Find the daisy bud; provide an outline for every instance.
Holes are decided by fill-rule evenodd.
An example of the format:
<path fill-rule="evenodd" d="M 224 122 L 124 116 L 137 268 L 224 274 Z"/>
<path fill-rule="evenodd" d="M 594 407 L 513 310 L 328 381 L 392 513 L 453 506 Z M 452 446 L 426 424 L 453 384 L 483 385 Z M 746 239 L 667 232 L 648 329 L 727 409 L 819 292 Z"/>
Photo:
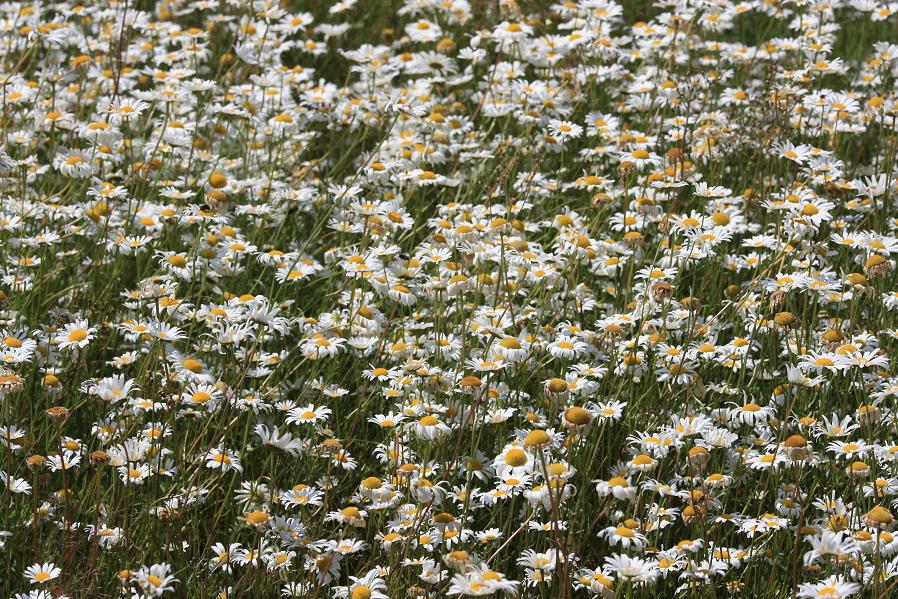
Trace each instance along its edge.
<path fill-rule="evenodd" d="M 319 447 L 322 453 L 331 454 L 335 454 L 339 453 L 342 449 L 342 443 L 337 439 L 330 438 L 332 439 L 326 439 L 319 444 Z"/>
<path fill-rule="evenodd" d="M 44 465 L 46 461 L 45 457 L 41 455 L 36 454 L 29 456 L 24 460 L 29 470 L 35 471 L 41 469 Z"/>
<path fill-rule="evenodd" d="M 622 161 L 618 167 L 618 173 L 621 178 L 625 178 L 631 174 L 635 168 L 635 163 L 628 161 Z"/>
<path fill-rule="evenodd" d="M 867 278 L 863 274 L 859 273 L 850 273 L 845 276 L 845 281 L 853 286 L 860 287 L 867 287 Z"/>
<path fill-rule="evenodd" d="M 371 476 L 364 479 L 361 483 L 360 487 L 360 491 L 363 495 L 370 496 L 370 494 L 379 489 L 383 487 L 383 481 L 379 478 L 375 476 Z"/>
<path fill-rule="evenodd" d="M 806 459 L 810 456 L 811 452 L 806 439 L 803 435 L 795 434 L 788 437 L 784 443 L 784 451 L 789 458 L 795 461 L 798 461 Z"/>
<path fill-rule="evenodd" d="M 222 188 L 227 185 L 228 181 L 225 175 L 219 171 L 214 171 L 209 177 L 208 182 L 211 187 L 218 189 Z"/>
<path fill-rule="evenodd" d="M 653 296 L 657 299 L 665 299 L 671 297 L 673 294 L 673 289 L 670 283 L 662 281 L 662 282 L 655 283 L 652 287 L 652 292 Z"/>
<path fill-rule="evenodd" d="M 823 333 L 821 337 L 823 341 L 830 344 L 834 344 L 839 343 L 845 340 L 845 335 L 838 329 L 832 328 L 834 329 L 829 329 Z"/>
<path fill-rule="evenodd" d="M 657 461 L 647 454 L 640 454 L 631 459 L 631 466 L 636 470 L 640 472 L 647 472 L 653 470 L 657 464 Z"/>
<path fill-rule="evenodd" d="M 605 335 L 613 337 L 622 335 L 624 331 L 623 327 L 617 323 L 613 323 L 606 326 L 603 330 Z"/>
<path fill-rule="evenodd" d="M 785 311 L 776 314 L 773 319 L 774 324 L 782 329 L 786 329 L 790 328 L 796 324 L 797 319 L 792 313 Z"/>
<path fill-rule="evenodd" d="M 683 510 L 681 514 L 684 523 L 689 524 L 693 522 L 696 522 L 701 520 L 703 516 L 702 510 L 700 506 L 688 505 Z"/>
<path fill-rule="evenodd" d="M 506 454 L 504 459 L 505 463 L 512 467 L 521 467 L 527 463 L 527 455 L 523 450 L 516 448 L 511 448 Z"/>
<path fill-rule="evenodd" d="M 207 204 L 214 210 L 219 211 L 227 205 L 228 195 L 224 192 L 218 189 L 213 189 L 206 192 L 205 197 Z"/>
<path fill-rule="evenodd" d="M 480 389 L 482 385 L 482 380 L 478 377 L 473 375 L 469 375 L 462 378 L 459 382 L 459 386 L 462 392 L 467 393 L 473 393 Z"/>
<path fill-rule="evenodd" d="M 252 511 L 245 515 L 244 520 L 250 526 L 257 528 L 262 528 L 269 522 L 269 515 L 263 511 Z"/>
<path fill-rule="evenodd" d="M 545 430 L 540 429 L 536 429 L 529 432 L 524 439 L 523 443 L 526 448 L 534 448 L 546 445 L 551 442 L 551 438 Z"/>
<path fill-rule="evenodd" d="M 800 427 L 810 429 L 817 423 L 817 419 L 810 417 L 801 417 L 798 421 Z"/>
<path fill-rule="evenodd" d="M 592 416 L 590 412 L 581 407 L 573 406 L 565 410 L 563 418 L 563 425 L 571 431 L 582 432 L 588 428 L 592 421 Z"/>
<path fill-rule="evenodd" d="M 455 41 L 450 38 L 442 38 L 437 44 L 436 48 L 438 53 L 444 54 L 448 54 L 454 51 L 456 47 Z"/>
<path fill-rule="evenodd" d="M 20 391 L 24 386 L 24 379 L 17 374 L 9 370 L 4 369 L 0 369 L 0 397 Z"/>
<path fill-rule="evenodd" d="M 695 311 L 699 310 L 701 306 L 701 302 L 700 298 L 695 297 L 691 296 L 687 296 L 680 299 L 680 303 L 683 308 L 688 310 Z"/>
<path fill-rule="evenodd" d="M 878 254 L 873 254 L 865 261 L 864 270 L 868 277 L 875 278 L 883 274 L 889 270 L 891 266 L 890 262 L 883 256 Z"/>
<path fill-rule="evenodd" d="M 637 231 L 630 231 L 623 236 L 623 241 L 626 245 L 633 246 L 638 246 L 643 244 L 645 239 L 643 235 Z"/>
<path fill-rule="evenodd" d="M 716 488 L 726 486 L 730 483 L 732 479 L 723 475 L 723 474 L 715 472 L 711 474 L 704 479 L 704 484 L 711 488 Z"/>
<path fill-rule="evenodd" d="M 454 569 L 461 570 L 471 563 L 472 559 L 470 555 L 467 551 L 457 550 L 446 554 L 443 558 L 444 563 L 449 567 Z"/>
<path fill-rule="evenodd" d="M 47 416 L 52 420 L 56 422 L 62 422 L 68 418 L 70 411 L 66 408 L 62 406 L 56 406 L 49 408 L 46 412 Z"/>
<path fill-rule="evenodd" d="M 108 463 L 111 459 L 109 455 L 105 452 L 101 450 L 90 452 L 89 457 L 90 463 L 94 465 L 102 465 Z"/>
<path fill-rule="evenodd" d="M 890 529 L 894 523 L 894 517 L 888 509 L 880 506 L 875 506 L 866 514 L 864 522 L 866 526 L 879 529 Z"/>
<path fill-rule="evenodd" d="M 339 510 L 339 520 L 355 527 L 365 527 L 365 521 L 361 511 L 356 506 L 349 506 Z"/>
<path fill-rule="evenodd" d="M 572 217 L 568 214 L 560 214 L 555 217 L 554 221 L 555 225 L 562 228 L 565 227 L 570 227 L 574 225 L 574 221 Z"/>
<path fill-rule="evenodd" d="M 711 219 L 713 223 L 718 226 L 725 226 L 729 224 L 731 219 L 729 215 L 723 212 L 718 212 L 711 216 Z"/>
<path fill-rule="evenodd" d="M 688 496 L 687 500 L 690 504 L 694 505 L 702 503 L 705 499 L 705 494 L 702 490 L 698 489 L 693 489 L 688 492 Z"/>
<path fill-rule="evenodd" d="M 558 401 L 565 399 L 567 397 L 569 389 L 568 383 L 564 379 L 556 378 L 552 378 L 547 381 L 544 387 L 546 395 L 550 399 Z"/>
<path fill-rule="evenodd" d="M 445 525 L 450 524 L 456 521 L 455 517 L 451 514 L 447 512 L 441 512 L 433 516 L 433 522 L 439 525 Z"/>
<path fill-rule="evenodd" d="M 411 463 L 406 463 L 400 465 L 397 469 L 397 475 L 404 478 L 411 478 L 417 471 L 417 466 Z"/>
<path fill-rule="evenodd" d="M 870 466 L 862 461 L 853 461 L 846 469 L 846 475 L 855 479 L 863 479 L 868 477 L 870 473 Z"/>
<path fill-rule="evenodd" d="M 865 425 L 878 423 L 882 415 L 880 407 L 868 404 L 860 407 L 855 411 L 859 422 Z"/>
<path fill-rule="evenodd" d="M 710 458 L 710 452 L 704 446 L 693 446 L 688 452 L 687 458 L 690 466 L 698 470 L 703 469 L 706 465 Z"/>
<path fill-rule="evenodd" d="M 602 205 L 609 204 L 615 200 L 611 195 L 604 191 L 600 191 L 592 196 L 592 204 Z"/>

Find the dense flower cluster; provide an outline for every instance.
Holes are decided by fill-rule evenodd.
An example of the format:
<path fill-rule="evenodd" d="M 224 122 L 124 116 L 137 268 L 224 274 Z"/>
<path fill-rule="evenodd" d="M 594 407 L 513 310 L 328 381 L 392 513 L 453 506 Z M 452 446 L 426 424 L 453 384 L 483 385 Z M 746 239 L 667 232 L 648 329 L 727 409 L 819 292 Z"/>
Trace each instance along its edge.
<path fill-rule="evenodd" d="M 827 598 L 890 595 L 898 590 L 898 433 L 896 347 L 898 195 L 898 3 L 886 0 L 566 0 L 562 2 L 435 0 L 304 2 L 178 0 L 84 3 L 58 1 L 0 4 L 0 127 L 0 496 L 0 593 L 18 599 L 73 597 L 291 597 L 326 598 L 767 596 Z"/>

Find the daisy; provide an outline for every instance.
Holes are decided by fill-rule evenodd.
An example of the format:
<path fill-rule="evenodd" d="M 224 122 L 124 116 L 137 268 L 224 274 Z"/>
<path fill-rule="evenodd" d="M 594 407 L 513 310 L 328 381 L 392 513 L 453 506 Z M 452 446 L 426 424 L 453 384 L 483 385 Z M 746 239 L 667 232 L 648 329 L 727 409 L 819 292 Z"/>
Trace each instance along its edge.
<path fill-rule="evenodd" d="M 626 152 L 620 153 L 620 160 L 621 164 L 630 164 L 634 165 L 636 169 L 641 170 L 648 166 L 658 166 L 661 162 L 661 158 L 657 155 L 645 149 L 639 148 Z"/>
<path fill-rule="evenodd" d="M 166 592 L 170 592 L 174 590 L 174 583 L 178 582 L 178 579 L 171 575 L 171 566 L 165 563 L 148 566 L 142 566 L 139 571 L 134 574 L 135 581 L 147 596 L 161 596 Z"/>
<path fill-rule="evenodd" d="M 562 335 L 547 346 L 547 349 L 552 356 L 556 358 L 560 358 L 569 360 L 576 358 L 587 350 L 588 345 L 574 337 L 570 337 Z"/>
<path fill-rule="evenodd" d="M 306 406 L 293 408 L 288 411 L 288 416 L 286 420 L 286 424 L 317 424 L 326 421 L 333 411 L 325 406 L 316 407 L 312 403 Z"/>
<path fill-rule="evenodd" d="M 67 324 L 63 329 L 54 339 L 60 349 L 65 349 L 74 348 L 78 349 L 86 347 L 94 337 L 97 329 L 89 325 L 87 321 L 83 319 Z"/>
<path fill-rule="evenodd" d="M 633 501 L 636 498 L 637 488 L 631 484 L 628 480 L 622 477 L 612 477 L 606 481 L 602 480 L 596 481 L 596 490 L 600 496 L 604 496 L 613 495 L 616 499 Z"/>
<path fill-rule="evenodd" d="M 766 422 L 773 414 L 773 409 L 768 406 L 761 406 L 752 402 L 748 402 L 740 406 L 738 405 L 730 410 L 730 419 L 735 423 L 739 423 L 747 425 L 753 425 Z"/>
<path fill-rule="evenodd" d="M 429 440 L 433 440 L 452 431 L 449 426 L 440 420 L 438 416 L 429 414 L 422 417 L 410 426 L 417 436 L 423 439 Z"/>
<path fill-rule="evenodd" d="M 42 584 L 59 577 L 62 572 L 60 568 L 56 567 L 54 563 L 36 563 L 26 568 L 25 572 L 25 576 L 31 584 Z"/>
<path fill-rule="evenodd" d="M 819 582 L 813 583 L 803 583 L 798 586 L 798 596 L 803 598 L 814 599 L 843 599 L 851 596 L 857 593 L 861 590 L 861 585 L 845 580 L 837 575 L 833 575 Z"/>
<path fill-rule="evenodd" d="M 837 437 L 844 437 L 859 428 L 859 424 L 854 423 L 851 415 L 846 415 L 840 418 L 836 413 L 829 417 L 823 417 L 821 421 L 816 423 L 818 436 Z"/>
<path fill-rule="evenodd" d="M 631 547 L 637 550 L 641 550 L 648 542 L 646 538 L 640 531 L 624 525 L 615 527 L 613 526 L 604 529 L 598 533 L 599 537 L 607 540 L 611 546 L 620 546 L 625 550 Z"/>
<path fill-rule="evenodd" d="M 71 150 L 58 153 L 53 160 L 54 167 L 66 176 L 81 179 L 91 176 L 94 172 L 94 166 L 90 157 L 87 153 L 79 150 Z"/>
<path fill-rule="evenodd" d="M 221 448 L 211 449 L 204 456 L 205 465 L 207 468 L 220 470 L 223 472 L 227 470 L 231 470 L 242 473 L 243 469 L 239 457 L 239 453 L 235 451 L 231 451 Z"/>
<path fill-rule="evenodd" d="M 652 560 L 638 557 L 632 557 L 625 555 L 616 554 L 605 558 L 606 567 L 608 572 L 613 573 L 617 577 L 622 580 L 634 583 L 647 583 L 652 582 L 657 578 L 658 574 L 656 569 L 657 563 Z"/>
<path fill-rule="evenodd" d="M 369 599 L 390 599 L 385 593 L 387 586 L 385 580 L 379 576 L 379 572 L 375 569 L 360 577 L 348 576 L 350 583 L 346 586 L 339 586 L 334 588 L 334 593 L 335 597 L 354 599 L 364 598 Z"/>
<path fill-rule="evenodd" d="M 554 119 L 549 121 L 549 130 L 552 135 L 563 140 L 570 139 L 576 139 L 582 134 L 583 130 L 581 126 L 571 122 Z"/>
<path fill-rule="evenodd" d="M 870 449 L 863 440 L 849 442 L 845 442 L 834 440 L 827 445 L 827 450 L 831 452 L 837 457 L 842 457 L 848 459 L 859 457 L 863 457 Z"/>

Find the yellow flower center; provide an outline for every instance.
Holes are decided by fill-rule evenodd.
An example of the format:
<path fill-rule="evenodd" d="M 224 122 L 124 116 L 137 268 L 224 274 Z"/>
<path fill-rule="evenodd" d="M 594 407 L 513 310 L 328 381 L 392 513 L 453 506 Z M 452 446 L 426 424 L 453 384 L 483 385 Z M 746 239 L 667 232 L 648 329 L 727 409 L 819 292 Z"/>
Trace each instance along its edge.
<path fill-rule="evenodd" d="M 71 331 L 68 335 L 68 340 L 72 342 L 80 342 L 84 340 L 88 337 L 88 331 L 82 328 L 78 328 Z"/>

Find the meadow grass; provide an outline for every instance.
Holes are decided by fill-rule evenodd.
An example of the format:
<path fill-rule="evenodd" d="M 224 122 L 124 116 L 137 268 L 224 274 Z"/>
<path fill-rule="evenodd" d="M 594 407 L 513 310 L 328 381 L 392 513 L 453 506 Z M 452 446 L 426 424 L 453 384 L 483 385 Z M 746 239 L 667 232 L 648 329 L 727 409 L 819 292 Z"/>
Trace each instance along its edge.
<path fill-rule="evenodd" d="M 898 150 L 898 5 L 878 0 L 814 2 L 465 0 L 68 2 L 0 5 L 3 148 L 0 160 L 0 330 L 0 595 L 18 598 L 99 597 L 522 597 L 890 597 L 898 587 L 898 540 L 892 532 L 898 487 L 898 378 L 889 356 L 896 342 L 896 154 Z"/>

